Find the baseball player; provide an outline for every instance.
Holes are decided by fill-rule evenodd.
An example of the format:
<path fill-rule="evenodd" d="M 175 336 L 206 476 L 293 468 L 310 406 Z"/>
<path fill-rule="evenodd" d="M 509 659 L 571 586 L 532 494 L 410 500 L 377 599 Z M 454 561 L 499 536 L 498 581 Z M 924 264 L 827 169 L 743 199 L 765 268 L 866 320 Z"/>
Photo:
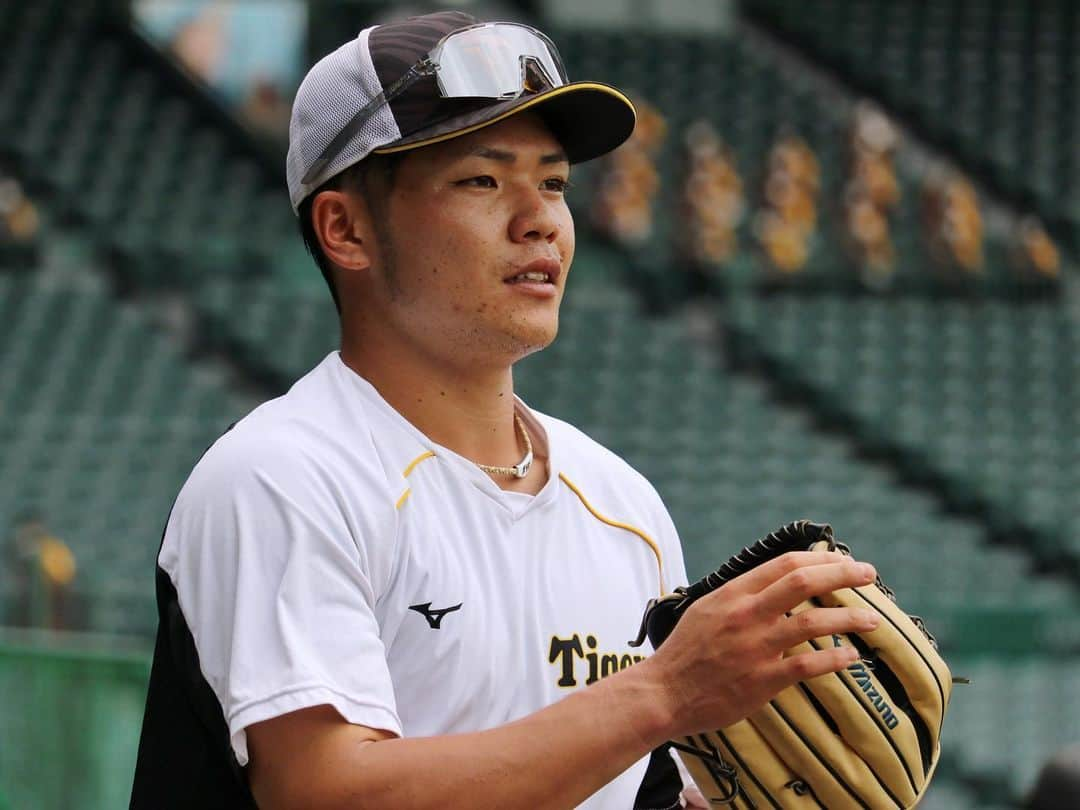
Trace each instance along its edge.
<path fill-rule="evenodd" d="M 730 724 L 799 678 L 842 668 L 852 660 L 847 648 L 785 658 L 782 651 L 807 638 L 859 629 L 869 620 L 859 611 L 821 608 L 789 619 L 785 612 L 810 595 L 872 580 L 872 568 L 823 553 L 787 554 L 696 603 L 655 656 L 631 646 L 645 602 L 686 582 L 678 536 L 659 497 L 641 475 L 570 425 L 534 411 L 514 395 L 512 366 L 552 342 L 574 250 L 574 226 L 564 198 L 571 165 L 611 151 L 632 133 L 635 111 L 622 92 L 601 83 L 568 81 L 556 48 L 543 33 L 516 23 L 481 23 L 455 11 L 369 28 L 313 66 L 296 95 L 290 130 L 287 185 L 306 240 L 328 281 L 340 314 L 341 346 L 282 396 L 253 410 L 207 450 L 175 500 L 158 559 L 159 629 L 132 799 L 132 807 L 658 808 L 680 806 L 683 783 L 663 744 L 672 736 Z"/>

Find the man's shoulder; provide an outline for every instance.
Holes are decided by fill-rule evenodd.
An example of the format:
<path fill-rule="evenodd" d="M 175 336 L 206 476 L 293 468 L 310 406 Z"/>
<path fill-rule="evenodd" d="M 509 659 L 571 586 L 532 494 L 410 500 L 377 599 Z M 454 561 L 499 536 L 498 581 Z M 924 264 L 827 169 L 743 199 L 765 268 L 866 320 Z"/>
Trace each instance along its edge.
<path fill-rule="evenodd" d="M 196 468 L 225 468 L 231 471 L 246 468 L 289 466 L 318 456 L 326 447 L 339 442 L 340 426 L 333 407 L 321 406 L 317 397 L 305 384 L 306 376 L 282 395 L 262 403 L 232 424 L 206 451 Z"/>
<path fill-rule="evenodd" d="M 379 415 L 335 386 L 333 370 L 326 367 L 330 357 L 291 386 L 286 393 L 262 403 L 232 425 L 205 451 L 189 477 L 189 486 L 200 484 L 211 486 L 226 484 L 233 488 L 253 479 L 279 482 L 312 479 L 354 487 L 361 486 L 392 489 L 396 482 L 391 481 L 398 456 L 403 457 L 413 450 L 408 438 L 377 424 Z"/>

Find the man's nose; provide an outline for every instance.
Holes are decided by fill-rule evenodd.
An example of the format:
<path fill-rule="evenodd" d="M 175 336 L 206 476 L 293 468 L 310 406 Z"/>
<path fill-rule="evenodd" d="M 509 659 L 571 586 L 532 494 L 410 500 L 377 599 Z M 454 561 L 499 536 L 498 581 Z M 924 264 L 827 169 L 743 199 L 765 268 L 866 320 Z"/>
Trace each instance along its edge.
<path fill-rule="evenodd" d="M 552 242 L 558 237 L 560 230 L 559 218 L 551 202 L 545 199 L 539 190 L 534 190 L 521 196 L 517 209 L 510 222 L 509 229 L 511 239 L 516 242 L 539 240 Z"/>

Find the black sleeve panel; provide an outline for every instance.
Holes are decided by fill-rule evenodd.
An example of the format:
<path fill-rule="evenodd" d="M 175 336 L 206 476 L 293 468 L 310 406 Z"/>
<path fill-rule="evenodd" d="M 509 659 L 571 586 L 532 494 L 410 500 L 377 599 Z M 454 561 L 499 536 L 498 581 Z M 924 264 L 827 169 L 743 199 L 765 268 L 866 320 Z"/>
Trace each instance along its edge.
<path fill-rule="evenodd" d="M 652 752 L 646 772 L 634 803 L 634 810 L 676 810 L 681 807 L 680 796 L 683 786 L 681 777 L 671 756 L 669 746 L 665 744 Z"/>
<path fill-rule="evenodd" d="M 176 591 L 166 573 L 159 568 L 156 576 L 159 623 L 130 804 L 131 810 L 161 810 L 198 808 L 230 810 L 254 810 L 256 805 L 231 747 L 228 729 L 219 700 L 202 675 L 193 638 L 178 603 Z"/>

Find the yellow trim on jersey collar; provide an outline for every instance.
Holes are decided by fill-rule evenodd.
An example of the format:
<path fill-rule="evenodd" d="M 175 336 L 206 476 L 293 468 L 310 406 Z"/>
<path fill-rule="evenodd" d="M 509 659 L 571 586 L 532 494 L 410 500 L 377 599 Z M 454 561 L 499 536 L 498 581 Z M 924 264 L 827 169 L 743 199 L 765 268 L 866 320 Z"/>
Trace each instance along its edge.
<path fill-rule="evenodd" d="M 633 110 L 633 104 L 626 96 L 615 88 L 604 84 L 589 82 L 574 82 L 538 95 L 516 106 L 493 118 L 467 127 L 406 144 L 377 148 L 371 151 L 376 154 L 389 154 L 413 149 L 441 142 L 462 136 L 499 122 L 543 102 L 560 95 L 586 89 L 599 90 L 624 102 Z"/>
<path fill-rule="evenodd" d="M 560 472 L 559 477 L 577 496 L 588 511 L 601 522 L 613 527 L 625 530 L 636 535 L 648 545 L 656 557 L 660 582 L 659 592 L 661 597 L 666 595 L 663 583 L 663 569 L 662 554 L 658 545 L 646 532 L 629 524 L 606 517 L 595 509 L 580 490 L 564 473 Z"/>
<path fill-rule="evenodd" d="M 410 462 L 402 473 L 403 477 L 408 478 L 409 476 L 420 463 L 429 458 L 436 457 L 434 451 L 428 450 L 423 453 Z"/>
<path fill-rule="evenodd" d="M 428 450 L 423 453 L 411 461 L 404 470 L 402 474 L 404 478 L 408 478 L 418 465 L 427 459 L 435 457 L 434 451 Z M 408 498 L 411 492 L 411 488 L 406 488 L 404 492 L 399 497 L 395 504 L 395 509 L 400 509 Z"/>

